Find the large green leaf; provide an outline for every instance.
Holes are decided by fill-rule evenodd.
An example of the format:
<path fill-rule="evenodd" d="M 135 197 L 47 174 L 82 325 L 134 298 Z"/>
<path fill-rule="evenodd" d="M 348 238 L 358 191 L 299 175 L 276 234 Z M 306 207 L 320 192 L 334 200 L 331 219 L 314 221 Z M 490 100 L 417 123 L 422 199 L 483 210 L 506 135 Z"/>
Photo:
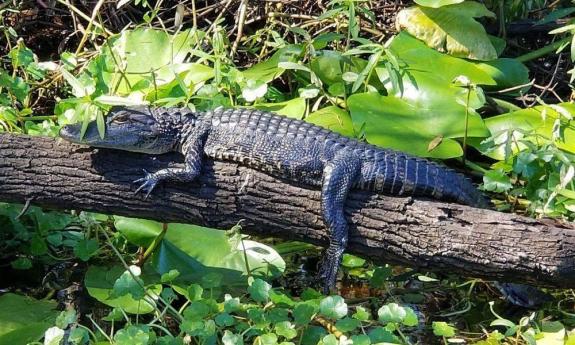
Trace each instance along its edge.
<path fill-rule="evenodd" d="M 90 266 L 85 277 L 85 285 L 90 296 L 107 305 L 113 307 L 121 308 L 126 312 L 136 314 L 145 314 L 150 313 L 155 310 L 155 300 L 147 296 L 140 300 L 134 299 L 131 295 L 127 294 L 121 297 L 111 298 L 115 281 L 126 271 L 123 267 L 117 266 L 109 267 Z M 145 288 L 153 296 L 159 296 L 163 287 L 159 284 L 154 284 Z"/>
<path fill-rule="evenodd" d="M 556 142 L 557 146 L 562 149 L 575 154 L 575 127 L 571 121 L 566 121 L 569 114 L 575 114 L 575 105 L 568 103 L 562 103 L 554 106 L 537 106 L 532 108 L 520 110 L 500 115 L 486 119 L 485 122 L 491 134 L 492 142 L 486 142 L 482 145 L 479 140 L 473 140 L 471 144 L 487 155 L 495 159 L 503 160 L 507 149 L 510 154 L 523 150 L 527 146 L 521 141 L 526 140 L 540 144 L 546 140 L 548 141 L 552 139 L 555 121 L 559 119 L 561 123 L 561 128 L 560 133 L 562 138 Z M 559 112 L 565 112 L 564 116 Z"/>
<path fill-rule="evenodd" d="M 346 56 L 337 51 L 332 51 L 324 50 L 318 51 L 316 56 L 310 62 L 310 68 L 323 83 L 329 86 L 328 90 L 331 95 L 338 96 L 342 96 L 344 89 L 344 72 L 349 72 L 358 75 L 363 72 L 369 61 L 355 56 Z M 383 87 L 374 72 L 372 73 L 368 83 L 380 91 Z M 331 87 L 336 85 L 336 88 Z"/>
<path fill-rule="evenodd" d="M 465 132 L 465 108 L 453 101 L 444 103 L 436 101 L 432 103 L 414 102 L 392 96 L 382 96 L 376 93 L 353 94 L 348 100 L 348 104 L 356 131 L 363 131 L 368 142 L 384 147 L 391 148 L 424 157 L 447 158 L 462 156 L 462 150 L 458 142 L 452 139 L 463 137 Z M 484 137 L 489 134 L 480 116 L 473 112 L 469 114 L 468 137 Z"/>
<path fill-rule="evenodd" d="M 403 64 L 400 71 L 400 75 L 395 82 L 388 69 L 380 65 L 376 68 L 376 72 L 390 95 L 400 98 L 419 108 L 442 110 L 459 110 L 461 114 L 465 114 L 465 108 L 461 103 L 467 103 L 467 90 L 454 84 L 453 80 L 460 76 L 465 76 L 474 84 L 496 84 L 489 74 L 481 70 L 474 64 L 464 60 L 439 53 L 427 47 L 419 41 L 407 34 L 400 34 L 395 38 L 390 47 L 391 51 L 398 57 Z M 476 109 L 484 105 L 476 90 L 471 89 L 468 105 L 471 108 Z"/>
<path fill-rule="evenodd" d="M 497 85 L 495 86 L 486 86 L 486 88 L 496 90 L 510 88 L 515 86 L 524 85 L 529 82 L 529 70 L 524 64 L 515 59 L 505 58 L 500 58 L 495 60 L 477 63 L 476 66 L 491 76 L 495 81 Z"/>
<path fill-rule="evenodd" d="M 303 49 L 301 45 L 289 45 L 280 49 L 269 58 L 243 71 L 243 76 L 248 80 L 256 80 L 267 83 L 279 77 L 285 70 L 277 66 L 281 62 L 295 62 L 302 53 Z"/>
<path fill-rule="evenodd" d="M 346 111 L 336 106 L 328 106 L 312 113 L 304 119 L 306 121 L 320 126 L 349 137 L 354 137 L 355 133 L 353 127 L 350 114 Z"/>
<path fill-rule="evenodd" d="M 406 74 L 415 74 L 415 80 L 420 75 L 426 75 L 449 83 L 458 76 L 463 75 L 469 78 L 472 83 L 484 86 L 490 89 L 497 90 L 525 84 L 529 81 L 528 69 L 521 63 L 514 59 L 502 58 L 485 62 L 472 62 L 445 54 L 439 53 L 404 31 L 393 38 L 389 48 L 399 61 Z"/>
<path fill-rule="evenodd" d="M 390 51 L 395 55 L 400 62 L 400 65 L 405 65 L 406 73 L 413 73 L 428 74 L 430 78 L 436 78 L 450 83 L 455 78 L 463 74 L 470 79 L 472 83 L 480 85 L 496 85 L 496 82 L 490 74 L 471 62 L 445 54 L 440 53 L 435 50 L 428 47 L 422 42 L 407 33 L 403 32 L 394 37 L 389 47 Z"/>
<path fill-rule="evenodd" d="M 59 313 L 56 309 L 56 303 L 53 301 L 35 300 L 31 298 L 11 293 L 6 293 L 0 297 L 0 345 L 25 344 L 40 340 L 43 336 L 45 330 L 54 324 L 56 318 Z"/>
<path fill-rule="evenodd" d="M 463 2 L 465 0 L 414 0 L 414 2 L 421 6 L 436 8 L 449 5 L 456 4 Z"/>
<path fill-rule="evenodd" d="M 304 98 L 295 98 L 284 102 L 272 103 L 259 103 L 252 106 L 257 109 L 274 113 L 292 118 L 298 119 L 302 119 L 305 114 L 306 108 L 306 103 Z"/>
<path fill-rule="evenodd" d="M 175 78 L 174 68 L 183 63 L 192 51 L 199 38 L 203 35 L 200 31 L 188 30 L 181 32 L 174 36 L 162 30 L 148 29 L 142 29 L 127 30 L 107 41 L 103 48 L 100 56 L 92 62 L 88 68 L 97 78 L 99 85 L 98 89 L 102 92 L 108 91 L 120 95 L 126 95 L 135 90 L 144 88 L 155 87 L 171 83 Z"/>
<path fill-rule="evenodd" d="M 482 4 L 472 1 L 466 1 L 461 3 L 437 8 L 416 6 L 401 10 L 397 17 L 396 24 L 398 30 L 403 29 L 425 42 L 429 46 L 439 51 L 458 57 L 462 57 L 477 60 L 492 60 L 497 58 L 497 53 L 482 25 L 473 18 L 480 17 L 495 17 L 495 15 Z"/>
<path fill-rule="evenodd" d="M 247 268 L 248 266 L 252 275 L 261 277 L 274 276 L 282 272 L 285 268 L 285 263 L 276 251 L 268 246 L 249 240 L 240 241 L 239 235 L 230 236 L 227 232 L 188 224 L 169 224 L 169 228 L 159 246 L 154 253 L 152 263 L 158 273 L 163 274 L 175 269 L 181 273 L 176 280 L 187 283 L 200 282 L 202 277 L 214 273 L 222 276 L 222 285 L 246 285 Z M 148 220 L 136 219 L 116 216 L 115 227 L 125 235 L 130 242 L 142 245 L 148 245 L 160 234 L 162 227 L 161 223 Z M 246 256 L 248 260 L 247 266 L 245 260 Z M 245 256 L 243 251 L 245 247 Z"/>
<path fill-rule="evenodd" d="M 214 76 L 214 72 L 213 68 L 202 64 L 192 63 L 181 63 L 172 65 L 173 80 L 163 85 L 150 85 L 147 96 L 147 100 L 154 101 L 158 99 L 175 98 L 184 96 L 195 93 L 206 81 L 212 79 Z"/>

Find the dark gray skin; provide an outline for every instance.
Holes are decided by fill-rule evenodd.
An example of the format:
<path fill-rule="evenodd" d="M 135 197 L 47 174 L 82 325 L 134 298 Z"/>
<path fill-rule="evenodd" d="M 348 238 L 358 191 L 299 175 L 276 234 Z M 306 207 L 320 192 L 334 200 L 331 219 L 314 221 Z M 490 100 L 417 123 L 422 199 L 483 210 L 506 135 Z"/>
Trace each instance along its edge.
<path fill-rule="evenodd" d="M 487 206 L 486 200 L 463 175 L 430 161 L 410 156 L 400 152 L 384 149 L 346 137 L 306 122 L 255 110 L 241 109 L 222 109 L 201 113 L 181 108 L 117 107 L 111 110 L 107 117 L 105 139 L 100 138 L 95 121 L 90 123 L 84 137 L 80 138 L 81 124 L 69 125 L 61 129 L 60 136 L 69 141 L 101 148 L 108 148 L 150 154 L 161 154 L 174 151 L 182 153 L 185 158 L 185 168 L 169 168 L 160 170 L 135 181 L 141 184 L 136 192 L 144 191 L 147 197 L 159 182 L 166 181 L 191 182 L 200 174 L 204 157 L 235 162 L 299 184 L 321 188 L 323 217 L 330 234 L 330 244 L 323 262 L 320 274 L 327 290 L 335 285 L 338 268 L 348 240 L 348 224 L 344 214 L 344 204 L 349 191 L 353 188 L 400 196 L 423 196 L 480 207 Z"/>

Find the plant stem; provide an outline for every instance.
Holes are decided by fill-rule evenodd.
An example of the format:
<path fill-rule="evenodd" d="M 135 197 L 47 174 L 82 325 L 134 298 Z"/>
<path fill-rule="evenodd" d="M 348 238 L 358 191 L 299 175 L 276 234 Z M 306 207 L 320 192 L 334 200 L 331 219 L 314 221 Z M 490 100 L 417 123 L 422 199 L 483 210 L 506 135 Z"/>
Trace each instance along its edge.
<path fill-rule="evenodd" d="M 569 43 L 572 39 L 572 37 L 568 36 L 551 44 L 536 50 L 530 52 L 520 56 L 516 58 L 517 61 L 522 62 L 527 62 L 533 60 L 551 53 L 555 51 L 560 47 L 565 44 Z"/>
<path fill-rule="evenodd" d="M 467 85 L 467 95 L 465 109 L 465 131 L 463 139 L 463 163 L 465 166 L 466 158 L 467 141 L 468 133 L 469 113 L 469 105 L 470 101 L 471 87 Z"/>
<path fill-rule="evenodd" d="M 475 163 L 468 160 L 465 160 L 461 159 L 463 164 L 468 167 L 475 171 L 485 174 L 488 170 Z"/>
<path fill-rule="evenodd" d="M 168 229 L 168 224 L 163 222 L 162 226 L 162 230 L 154 239 L 151 245 L 147 248 L 142 257 L 138 262 L 138 266 L 143 266 L 143 264 L 147 259 L 155 250 L 161 242 L 166 234 Z"/>
<path fill-rule="evenodd" d="M 23 116 L 18 118 L 20 119 L 18 120 L 29 121 L 33 121 L 50 120 L 56 120 L 57 118 L 57 116 Z"/>

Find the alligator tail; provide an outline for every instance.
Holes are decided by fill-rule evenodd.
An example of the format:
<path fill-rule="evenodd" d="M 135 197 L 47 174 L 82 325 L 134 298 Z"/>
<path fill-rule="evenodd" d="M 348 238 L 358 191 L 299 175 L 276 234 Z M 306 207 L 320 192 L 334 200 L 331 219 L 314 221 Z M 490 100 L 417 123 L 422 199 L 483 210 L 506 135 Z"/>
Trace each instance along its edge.
<path fill-rule="evenodd" d="M 375 164 L 370 168 L 364 169 L 362 176 L 362 181 L 368 181 L 369 189 L 376 192 L 387 193 L 393 195 L 429 197 L 440 200 L 451 201 L 479 208 L 487 208 L 489 204 L 487 198 L 479 191 L 475 187 L 469 179 L 453 170 L 433 162 L 423 159 L 392 151 L 384 151 L 375 155 Z"/>

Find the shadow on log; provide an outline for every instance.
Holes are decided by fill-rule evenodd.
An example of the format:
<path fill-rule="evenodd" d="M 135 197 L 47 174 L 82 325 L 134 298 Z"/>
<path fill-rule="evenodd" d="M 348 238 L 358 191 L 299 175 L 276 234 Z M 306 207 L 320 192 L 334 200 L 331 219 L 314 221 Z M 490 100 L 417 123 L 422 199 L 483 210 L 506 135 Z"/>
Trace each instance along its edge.
<path fill-rule="evenodd" d="M 159 186 L 146 201 L 141 195 L 134 195 L 135 186 L 132 181 L 142 176 L 142 169 L 154 171 L 167 166 L 181 164 L 182 157 L 175 155 L 153 156 L 108 150 L 97 150 L 68 143 L 58 139 L 0 134 L 0 201 L 24 203 L 29 200 L 32 204 L 54 209 L 74 209 L 152 219 L 167 222 L 193 223 L 226 230 L 242 219 L 245 233 L 298 240 L 326 246 L 328 239 L 320 213 L 320 192 L 292 185 L 253 170 L 230 163 L 206 161 L 201 177 L 192 184 Z M 424 269 L 504 281 L 512 281 L 552 287 L 575 287 L 575 229 L 572 225 L 532 219 L 516 215 L 439 202 L 382 196 L 361 192 L 352 192 L 346 205 L 346 212 L 352 224 L 348 250 L 377 262 L 399 264 Z"/>

